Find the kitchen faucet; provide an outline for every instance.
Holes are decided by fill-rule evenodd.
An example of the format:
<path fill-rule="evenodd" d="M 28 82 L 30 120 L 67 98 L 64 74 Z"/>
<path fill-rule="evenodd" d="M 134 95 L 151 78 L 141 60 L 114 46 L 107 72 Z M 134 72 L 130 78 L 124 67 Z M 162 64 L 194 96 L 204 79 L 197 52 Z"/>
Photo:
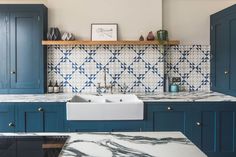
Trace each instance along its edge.
<path fill-rule="evenodd" d="M 101 86 L 101 83 L 98 83 L 97 90 L 98 95 L 101 95 L 102 91 L 102 89 L 105 89 L 105 91 L 109 89 L 110 89 L 110 93 L 113 94 L 113 86 L 115 86 L 111 83 L 110 85 L 107 85 L 107 75 L 106 77 L 107 73 L 106 75 L 107 70 L 105 66 L 104 69 L 104 86 Z"/>

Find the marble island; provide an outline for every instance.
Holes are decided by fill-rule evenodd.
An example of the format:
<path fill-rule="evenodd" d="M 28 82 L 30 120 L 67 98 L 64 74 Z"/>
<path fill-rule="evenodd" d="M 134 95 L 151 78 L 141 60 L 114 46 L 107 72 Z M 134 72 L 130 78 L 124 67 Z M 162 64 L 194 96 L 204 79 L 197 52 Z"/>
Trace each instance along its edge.
<path fill-rule="evenodd" d="M 178 93 L 157 93 L 143 94 L 137 93 L 138 98 L 144 101 L 145 102 L 169 102 L 171 101 L 176 102 L 174 101 L 183 102 L 214 102 L 227 101 L 236 102 L 236 97 L 230 96 L 223 94 L 215 92 L 180 92 Z M 61 93 L 59 94 L 26 94 L 28 95 L 23 94 L 11 95 L 13 94 L 6 95 L 0 94 L 0 102 L 66 102 L 74 96 L 76 94 L 70 93 L 72 94 Z"/>
<path fill-rule="evenodd" d="M 109 157 L 121 157 L 119 156 L 128 157 L 191 157 L 206 157 L 206 155 L 202 152 L 189 140 L 180 132 L 118 132 L 114 133 L 106 132 L 102 132 L 98 133 L 1 133 L 0 136 L 63 136 L 70 136 L 62 149 L 59 157 L 80 157 L 84 156 Z"/>

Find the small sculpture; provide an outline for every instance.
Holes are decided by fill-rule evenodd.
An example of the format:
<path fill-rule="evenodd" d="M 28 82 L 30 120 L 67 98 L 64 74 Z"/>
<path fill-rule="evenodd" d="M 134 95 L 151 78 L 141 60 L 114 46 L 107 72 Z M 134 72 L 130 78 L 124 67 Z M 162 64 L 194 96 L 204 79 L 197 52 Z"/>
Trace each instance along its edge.
<path fill-rule="evenodd" d="M 147 39 L 149 41 L 154 41 L 155 39 L 155 37 L 152 31 L 151 30 L 148 34 Z"/>
<path fill-rule="evenodd" d="M 144 38 L 142 34 L 139 39 L 139 41 L 144 41 Z"/>
<path fill-rule="evenodd" d="M 47 39 L 50 40 L 61 40 L 61 34 L 59 30 L 59 28 L 55 27 L 56 28 L 53 27 L 51 28 L 50 28 L 48 33 L 47 34 Z"/>
<path fill-rule="evenodd" d="M 66 41 L 70 41 L 75 40 L 75 38 L 73 34 L 71 33 L 69 33 L 65 32 L 62 37 L 62 40 Z"/>

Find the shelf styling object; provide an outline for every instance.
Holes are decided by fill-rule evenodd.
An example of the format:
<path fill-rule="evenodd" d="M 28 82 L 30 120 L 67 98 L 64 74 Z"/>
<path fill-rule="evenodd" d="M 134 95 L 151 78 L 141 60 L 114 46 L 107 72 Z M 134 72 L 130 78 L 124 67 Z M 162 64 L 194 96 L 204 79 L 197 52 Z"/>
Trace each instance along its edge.
<path fill-rule="evenodd" d="M 151 41 L 155 40 L 155 37 L 152 31 L 151 30 L 148 34 L 147 39 L 147 41 Z"/>
<path fill-rule="evenodd" d="M 157 31 L 157 40 L 160 41 L 167 41 L 168 39 L 168 31 L 166 30 L 161 30 Z"/>
<path fill-rule="evenodd" d="M 48 93 L 53 93 L 54 92 L 54 88 L 52 84 L 52 83 L 51 79 L 49 82 L 48 89 Z"/>
<path fill-rule="evenodd" d="M 51 27 L 49 30 L 49 32 L 47 34 L 47 39 L 50 40 L 61 40 L 61 34 L 59 28 L 55 27 Z"/>
<path fill-rule="evenodd" d="M 56 82 L 56 83 L 54 87 L 54 93 L 59 93 L 60 92 L 60 88 L 57 81 Z"/>
<path fill-rule="evenodd" d="M 175 92 L 173 93 L 179 92 L 179 86 L 176 84 L 174 83 L 170 85 L 170 92 Z"/>
<path fill-rule="evenodd" d="M 144 41 L 144 38 L 142 34 L 139 39 L 139 41 Z"/>
<path fill-rule="evenodd" d="M 69 33 L 65 32 L 62 36 L 62 40 L 67 41 L 74 41 L 75 39 L 74 35 L 71 33 Z"/>

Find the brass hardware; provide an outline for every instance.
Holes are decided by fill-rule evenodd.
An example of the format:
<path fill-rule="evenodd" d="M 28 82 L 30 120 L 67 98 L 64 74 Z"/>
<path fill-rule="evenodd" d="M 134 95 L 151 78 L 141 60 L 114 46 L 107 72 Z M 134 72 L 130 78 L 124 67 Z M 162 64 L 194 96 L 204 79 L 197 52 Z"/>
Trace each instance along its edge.
<path fill-rule="evenodd" d="M 227 75 L 230 73 L 227 71 L 224 72 L 226 76 Z"/>
<path fill-rule="evenodd" d="M 15 126 L 14 123 L 11 122 L 7 125 L 10 127 L 14 127 Z"/>
<path fill-rule="evenodd" d="M 39 107 L 41 108 L 38 108 L 39 113 L 40 112 L 43 112 L 44 111 L 43 108 Z"/>

